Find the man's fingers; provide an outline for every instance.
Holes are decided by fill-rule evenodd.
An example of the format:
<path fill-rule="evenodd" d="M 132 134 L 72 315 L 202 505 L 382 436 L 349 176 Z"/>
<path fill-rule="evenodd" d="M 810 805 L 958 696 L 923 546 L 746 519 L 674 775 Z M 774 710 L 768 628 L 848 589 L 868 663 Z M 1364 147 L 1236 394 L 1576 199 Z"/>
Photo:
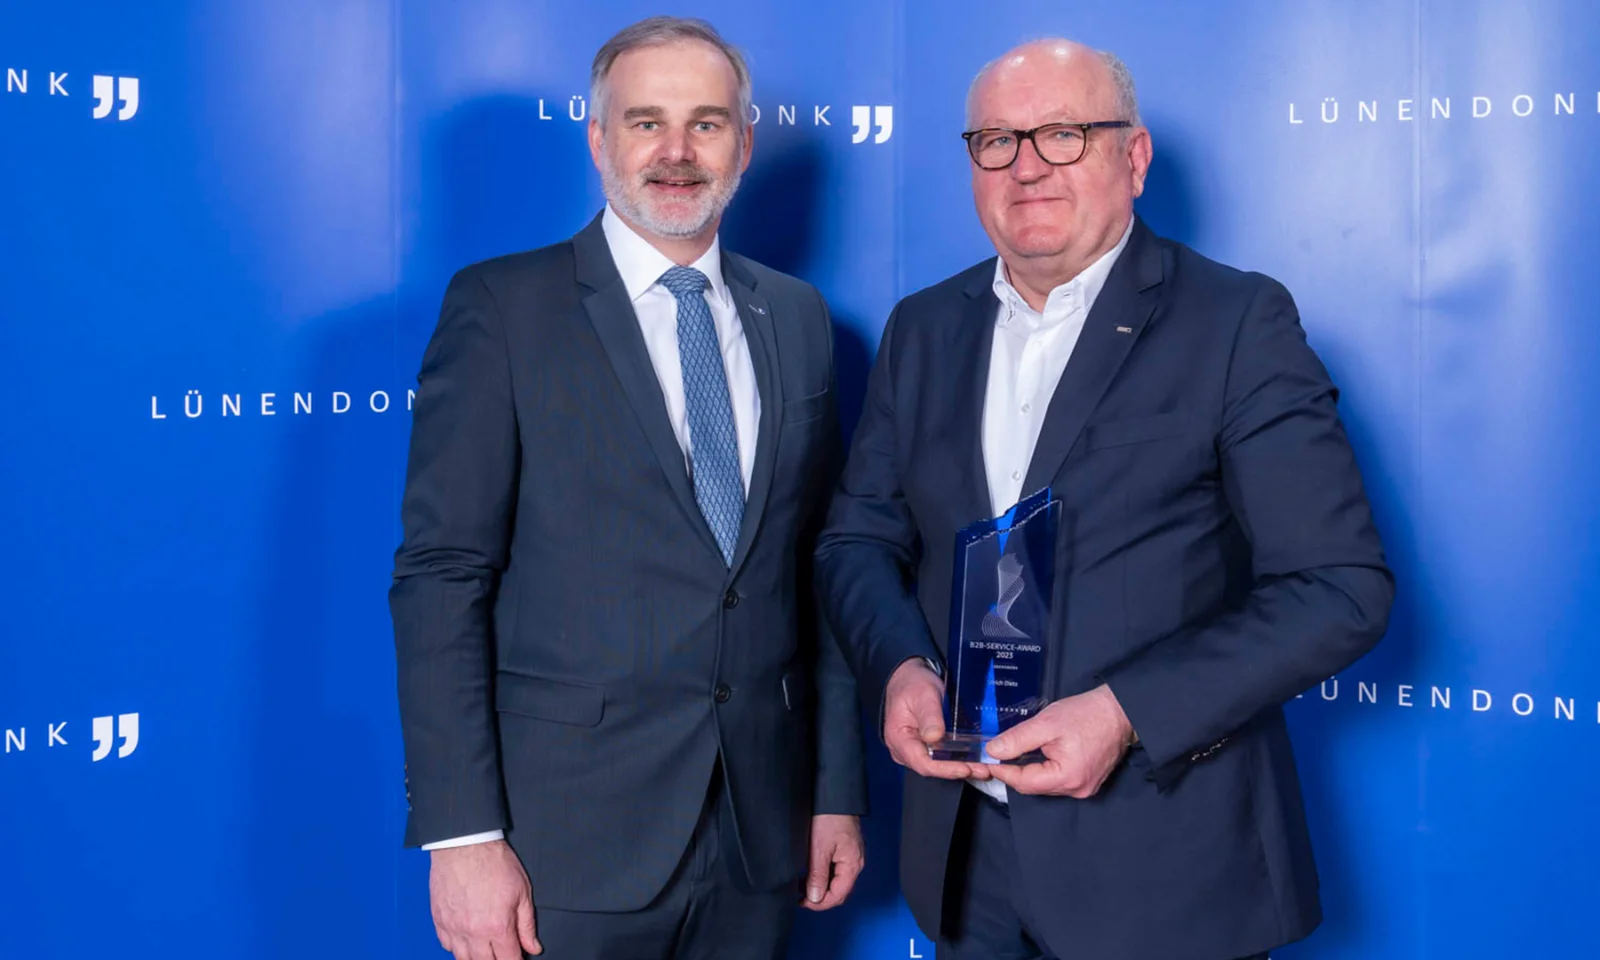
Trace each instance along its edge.
<path fill-rule="evenodd" d="M 945 735 L 945 726 L 942 700 L 930 690 L 924 690 L 908 697 L 907 710 L 920 739 L 927 744 L 937 743 Z"/>
<path fill-rule="evenodd" d="M 830 910 L 843 904 L 848 895 L 850 887 L 846 886 L 841 890 L 837 888 L 837 880 L 835 886 L 830 888 L 823 900 L 812 907 L 815 912 L 822 912 Z"/>
<path fill-rule="evenodd" d="M 473 942 L 471 960 L 503 960 L 503 954 L 496 950 L 494 940 L 481 938 Z"/>
<path fill-rule="evenodd" d="M 811 873 L 807 876 L 802 894 L 801 906 L 807 910 L 815 912 L 827 909 L 827 903 L 831 896 L 831 885 L 834 881 L 830 877 L 825 866 L 820 883 L 814 866 Z"/>
<path fill-rule="evenodd" d="M 902 695 L 896 713 L 898 720 L 891 729 L 885 731 L 885 740 L 895 761 L 922 776 L 944 779 L 968 779 L 971 775 L 965 764 L 933 760 L 928 754 L 928 747 L 939 743 L 946 734 L 942 700 L 935 686 L 931 685 Z"/>
<path fill-rule="evenodd" d="M 813 903 L 808 899 L 802 904 L 805 908 L 814 912 L 821 912 L 830 910 L 844 903 L 853 889 L 856 880 L 860 873 L 860 869 L 853 869 L 841 864 L 836 864 L 832 880 L 821 901 Z"/>
<path fill-rule="evenodd" d="M 988 742 L 985 748 L 992 757 L 998 760 L 1010 760 L 1042 747 L 1056 738 L 1056 732 L 1047 724 L 1041 723 L 1040 718 L 1036 717 L 1017 724 L 1004 733 L 997 736 Z"/>
<path fill-rule="evenodd" d="M 951 780 L 988 779 L 987 771 L 963 762 L 936 760 L 928 756 L 924 747 L 919 755 L 914 753 L 906 764 L 907 768 L 924 777 Z"/>
<path fill-rule="evenodd" d="M 931 768 L 930 775 L 943 779 L 976 780 L 987 780 L 991 778 L 990 770 L 991 766 L 980 763 L 970 763 L 959 761 L 930 760 L 928 762 Z"/>
<path fill-rule="evenodd" d="M 937 743 L 946 734 L 942 710 L 923 707 L 907 704 L 895 717 L 886 723 L 884 732 L 886 741 L 899 733 L 904 733 L 926 745 Z"/>
<path fill-rule="evenodd" d="M 863 863 L 859 858 L 851 858 L 834 865 L 833 880 L 821 905 L 823 909 L 830 909 L 843 903 L 849 896 L 862 871 Z"/>
<path fill-rule="evenodd" d="M 1038 765 L 1015 766 L 995 765 L 997 769 L 991 771 L 994 780 L 1001 782 L 1010 790 L 1025 794 L 1032 794 L 1036 792 L 1037 777 L 1036 772 L 1029 769 Z"/>
<path fill-rule="evenodd" d="M 809 904 L 821 904 L 829 889 L 832 849 L 823 851 L 813 850 L 811 860 L 812 860 L 805 887 L 805 898 Z"/>
<path fill-rule="evenodd" d="M 942 737 L 944 730 L 942 685 L 931 671 L 919 664 L 908 662 L 891 679 L 885 716 L 886 726 L 901 727 L 910 726 L 924 743 L 933 743 Z"/>
<path fill-rule="evenodd" d="M 1019 765 L 996 764 L 990 767 L 994 779 L 1004 783 L 1008 788 L 1027 795 L 1066 795 L 1072 785 L 1062 766 L 1052 760 L 1042 763 Z"/>
<path fill-rule="evenodd" d="M 515 931 L 508 931 L 493 940 L 490 945 L 492 960 L 523 960 L 524 953 Z"/>
<path fill-rule="evenodd" d="M 895 761 L 913 772 L 923 776 L 944 779 L 966 779 L 968 775 L 967 764 L 933 760 L 928 753 L 927 744 L 922 741 L 916 731 L 908 728 L 893 732 L 892 736 L 886 739 L 891 755 Z"/>
<path fill-rule="evenodd" d="M 933 685 L 918 694 L 909 694 L 898 698 L 894 717 L 885 724 L 884 739 L 892 758 L 899 764 L 924 777 L 943 779 L 990 779 L 985 765 L 932 759 L 927 749 L 943 739 L 946 733 L 942 699 Z"/>
<path fill-rule="evenodd" d="M 914 729 L 909 727 L 898 727 L 885 730 L 885 744 L 895 762 L 903 766 L 910 766 L 918 754 L 926 755 L 927 750 Z"/>
<path fill-rule="evenodd" d="M 519 900 L 516 918 L 517 933 L 521 948 L 526 954 L 537 955 L 542 954 L 542 945 L 537 940 L 534 909 L 530 897 L 525 896 Z"/>

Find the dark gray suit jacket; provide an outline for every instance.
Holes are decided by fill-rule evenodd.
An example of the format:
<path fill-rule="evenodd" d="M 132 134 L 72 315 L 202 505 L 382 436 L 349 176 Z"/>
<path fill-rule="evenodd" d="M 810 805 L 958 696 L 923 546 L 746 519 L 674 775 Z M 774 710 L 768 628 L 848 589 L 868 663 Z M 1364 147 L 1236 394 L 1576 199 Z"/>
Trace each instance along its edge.
<path fill-rule="evenodd" d="M 635 315 L 597 219 L 568 242 L 467 267 L 452 280 L 420 373 L 392 594 L 410 816 L 405 840 L 410 846 L 501 828 L 531 874 L 537 904 L 559 909 L 615 911 L 643 908 L 665 885 L 691 837 L 720 752 L 746 877 L 760 890 L 795 881 L 805 872 L 809 821 L 814 813 L 862 814 L 866 793 L 854 680 L 817 614 L 811 580 L 813 543 L 840 457 L 829 314 L 814 287 L 728 253 L 722 268 L 746 332 L 762 404 L 754 471 L 736 556 L 729 570 L 699 509 Z"/>

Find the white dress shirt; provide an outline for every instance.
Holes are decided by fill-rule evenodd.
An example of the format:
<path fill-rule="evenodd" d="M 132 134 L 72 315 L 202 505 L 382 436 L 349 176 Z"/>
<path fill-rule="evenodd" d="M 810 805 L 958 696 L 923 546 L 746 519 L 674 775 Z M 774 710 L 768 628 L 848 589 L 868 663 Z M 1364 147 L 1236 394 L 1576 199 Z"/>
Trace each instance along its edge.
<path fill-rule="evenodd" d="M 1023 485 L 1049 404 L 1077 343 L 1089 313 L 1115 263 L 1128 242 L 1132 227 L 1132 219 L 1117 245 L 1068 282 L 1050 291 L 1042 313 L 1034 310 L 1011 285 L 1003 258 L 998 261 L 992 287 L 1000 305 L 995 323 L 982 422 L 982 448 L 993 516 L 1000 516 L 1022 499 Z M 1007 801 L 1006 787 L 997 781 L 971 781 L 974 786 L 1003 803 Z"/>
<path fill-rule="evenodd" d="M 668 417 L 689 469 L 692 450 L 677 333 L 677 302 L 673 294 L 658 282 L 662 275 L 676 264 L 626 224 L 608 204 L 602 218 L 603 233 L 637 318 L 662 392 Z M 738 312 L 721 270 L 720 238 L 715 238 L 707 251 L 691 265 L 710 281 L 705 294 L 717 332 L 732 405 L 742 477 L 747 496 L 752 477 L 761 407 L 748 342 Z M 496 830 L 422 845 L 423 850 L 432 850 L 503 839 L 503 831 Z"/>

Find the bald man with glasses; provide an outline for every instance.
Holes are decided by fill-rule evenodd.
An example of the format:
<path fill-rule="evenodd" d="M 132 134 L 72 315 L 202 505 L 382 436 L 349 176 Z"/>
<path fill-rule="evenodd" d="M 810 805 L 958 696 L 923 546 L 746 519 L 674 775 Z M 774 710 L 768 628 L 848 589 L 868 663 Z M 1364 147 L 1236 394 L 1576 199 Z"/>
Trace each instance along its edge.
<path fill-rule="evenodd" d="M 878 702 L 885 745 L 905 768 L 901 880 L 913 914 L 944 960 L 1236 960 L 1307 936 L 1321 920 L 1318 883 L 1282 704 L 1364 655 L 1384 634 L 1394 588 L 1327 372 L 1307 344 L 1292 297 L 1273 279 L 1228 268 L 1153 233 L 1133 212 L 1153 155 L 1127 70 L 1115 56 L 1051 39 L 1013 50 L 981 71 L 969 96 L 967 143 L 977 212 L 998 256 L 902 300 L 887 322 L 855 440 L 816 551 L 823 604 L 868 699 Z M 984 763 L 932 758 L 947 732 L 943 713 L 958 533 L 1047 491 L 1058 510 L 1042 638 L 1042 708 L 990 738 Z M 1013 595 L 993 607 L 1005 620 Z"/>

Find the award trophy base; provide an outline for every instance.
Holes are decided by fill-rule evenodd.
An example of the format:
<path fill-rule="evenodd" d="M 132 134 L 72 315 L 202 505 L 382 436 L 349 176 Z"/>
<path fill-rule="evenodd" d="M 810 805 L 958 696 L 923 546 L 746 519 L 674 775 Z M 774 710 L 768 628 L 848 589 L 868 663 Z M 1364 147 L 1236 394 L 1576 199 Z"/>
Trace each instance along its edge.
<path fill-rule="evenodd" d="M 930 755 L 934 760 L 972 763 L 1004 763 L 1019 765 L 1043 762 L 1045 758 L 1040 750 L 1031 751 L 1011 760 L 999 761 L 989 756 L 985 748 L 992 736 L 956 733 L 946 735 L 940 742 L 929 747 Z"/>

